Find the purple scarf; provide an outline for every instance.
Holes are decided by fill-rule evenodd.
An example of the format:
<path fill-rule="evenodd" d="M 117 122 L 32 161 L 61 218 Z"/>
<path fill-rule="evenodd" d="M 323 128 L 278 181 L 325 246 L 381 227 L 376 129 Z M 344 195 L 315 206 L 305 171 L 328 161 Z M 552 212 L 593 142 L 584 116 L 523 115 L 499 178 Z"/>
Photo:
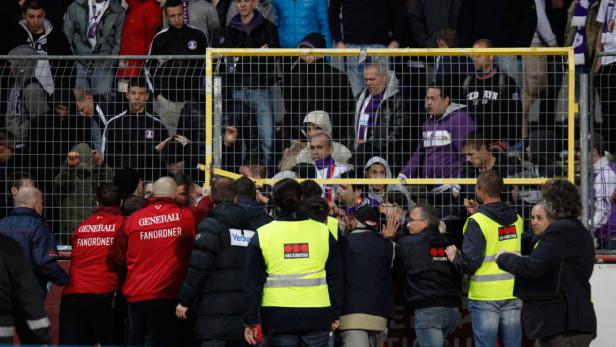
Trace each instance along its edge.
<path fill-rule="evenodd" d="M 586 28 L 585 29 L 586 22 L 586 18 L 588 14 L 588 9 L 592 6 L 593 0 L 579 0 L 574 9 L 571 22 L 571 26 L 576 28 L 576 30 L 573 41 L 575 65 L 585 65 L 585 56 L 587 47 Z"/>
<path fill-rule="evenodd" d="M 360 125 L 358 131 L 358 140 L 367 140 L 368 136 L 368 130 L 374 126 L 377 114 L 379 108 L 383 97 L 383 93 L 375 96 L 371 96 L 369 101 L 364 111 L 368 116 L 368 120 L 367 125 Z"/>
<path fill-rule="evenodd" d="M 182 0 L 182 4 L 184 11 L 183 19 L 185 24 L 190 24 L 189 13 L 189 1 L 191 0 Z"/>

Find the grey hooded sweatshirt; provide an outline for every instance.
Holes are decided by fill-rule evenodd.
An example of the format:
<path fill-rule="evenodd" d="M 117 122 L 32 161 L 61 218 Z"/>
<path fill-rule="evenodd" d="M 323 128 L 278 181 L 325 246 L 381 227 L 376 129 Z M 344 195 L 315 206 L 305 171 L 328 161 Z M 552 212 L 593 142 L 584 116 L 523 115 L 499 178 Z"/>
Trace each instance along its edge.
<path fill-rule="evenodd" d="M 38 63 L 38 59 L 9 59 L 14 79 L 13 87 L 10 91 L 7 102 L 6 125 L 7 129 L 14 134 L 18 143 L 22 143 L 27 140 L 31 121 L 35 117 L 42 115 L 48 112 L 48 104 L 47 93 L 36 78 L 35 73 Z M 27 45 L 22 45 L 13 49 L 9 52 L 9 56 L 38 56 L 35 49 Z"/>
<path fill-rule="evenodd" d="M 393 178 L 390 166 L 386 160 L 381 157 L 375 156 L 370 158 L 364 167 L 364 172 L 366 172 L 372 165 L 376 164 L 380 164 L 384 166 L 386 174 L 386 178 Z M 388 185 L 386 191 L 398 191 L 405 195 L 407 201 L 408 207 L 412 207 L 416 203 L 412 200 L 411 195 L 407 188 L 403 185 L 399 184 L 392 185 Z M 378 192 L 373 189 L 372 185 L 369 185 L 368 197 L 377 201 L 380 203 L 382 202 L 384 197 L 382 193 Z"/>
<path fill-rule="evenodd" d="M 332 133 L 332 127 L 329 115 L 326 111 L 312 111 L 305 116 L 303 122 L 304 124 L 311 123 L 320 127 L 324 133 L 331 137 Z M 347 147 L 340 143 L 333 141 L 332 157 L 336 163 L 347 164 L 352 155 L 351 151 Z M 304 147 L 299 153 L 296 158 L 296 163 L 312 163 L 313 161 L 308 147 Z"/>

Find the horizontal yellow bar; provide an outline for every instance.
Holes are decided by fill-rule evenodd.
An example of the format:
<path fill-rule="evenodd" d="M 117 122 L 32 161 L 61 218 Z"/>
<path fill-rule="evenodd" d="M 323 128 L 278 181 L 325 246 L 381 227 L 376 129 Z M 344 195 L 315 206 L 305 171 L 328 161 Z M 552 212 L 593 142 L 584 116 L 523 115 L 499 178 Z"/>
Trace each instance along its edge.
<path fill-rule="evenodd" d="M 363 184 L 367 185 L 386 184 L 424 185 L 458 184 L 459 185 L 474 185 L 477 179 L 471 178 L 443 179 L 423 179 L 417 178 L 401 180 L 402 179 L 395 179 L 312 179 L 319 184 Z M 548 181 L 548 178 L 505 178 L 504 183 L 508 185 L 541 185 Z M 241 177 L 241 175 L 220 169 L 214 169 L 214 174 L 235 179 Z M 258 184 L 262 184 L 271 185 L 275 184 L 278 180 L 270 179 L 255 179 L 254 181 Z M 305 179 L 298 179 L 298 181 L 302 181 Z"/>
<path fill-rule="evenodd" d="M 416 49 L 412 48 L 392 49 L 366 49 L 367 56 L 415 56 L 419 57 L 426 56 L 453 56 L 476 55 L 518 55 L 522 56 L 535 55 L 567 55 L 571 47 L 544 47 L 530 48 L 489 48 L 485 49 L 465 48 L 433 49 Z M 319 56 L 357 56 L 361 53 L 359 49 L 259 49 L 224 48 L 207 48 L 213 57 L 220 56 L 302 56 L 310 55 Z"/>

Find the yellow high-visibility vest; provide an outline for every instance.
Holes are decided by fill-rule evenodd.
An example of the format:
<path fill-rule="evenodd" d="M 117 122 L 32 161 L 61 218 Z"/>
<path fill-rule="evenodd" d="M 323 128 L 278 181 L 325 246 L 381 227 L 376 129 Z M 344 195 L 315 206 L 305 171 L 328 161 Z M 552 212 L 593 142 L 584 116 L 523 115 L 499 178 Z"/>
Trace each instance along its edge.
<path fill-rule="evenodd" d="M 327 227 L 333 236 L 336 241 L 338 240 L 339 223 L 338 219 L 330 216 L 328 216 L 327 225 Z"/>
<path fill-rule="evenodd" d="M 329 255 L 329 242 L 330 232 L 326 225 L 312 220 L 303 221 L 274 221 L 258 229 L 258 234 L 260 246 L 266 265 L 267 279 L 263 289 L 262 307 L 331 307 L 326 277 L 325 265 Z"/>
<path fill-rule="evenodd" d="M 496 254 L 502 250 L 509 252 L 520 253 L 521 249 L 521 239 L 523 231 L 523 223 L 522 219 L 518 214 L 516 222 L 512 225 L 502 225 L 483 214 L 478 212 L 469 217 L 478 224 L 486 240 L 486 244 L 483 262 L 477 271 L 471 276 L 470 280 L 468 298 L 475 300 L 501 300 L 514 299 L 513 291 L 514 285 L 514 275 L 504 271 L 499 268 L 495 261 Z M 462 232 L 466 233 L 468 224 L 468 219 Z"/>

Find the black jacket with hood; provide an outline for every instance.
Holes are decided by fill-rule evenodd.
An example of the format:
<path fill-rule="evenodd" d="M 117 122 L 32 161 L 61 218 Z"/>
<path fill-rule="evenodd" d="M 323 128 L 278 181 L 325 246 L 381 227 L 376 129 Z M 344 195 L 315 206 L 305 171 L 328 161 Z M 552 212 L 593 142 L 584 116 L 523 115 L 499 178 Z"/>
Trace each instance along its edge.
<path fill-rule="evenodd" d="M 396 267 L 404 276 L 405 292 L 408 303 L 414 309 L 418 309 L 430 307 L 459 307 L 461 303 L 461 278 L 453 266 L 447 259 L 444 250 L 452 243 L 434 227 L 429 226 L 418 234 L 413 234 L 402 237 L 397 243 L 396 260 Z"/>
<path fill-rule="evenodd" d="M 187 273 L 179 295 L 180 303 L 196 311 L 195 339 L 231 339 L 238 340 L 242 339 L 244 329 L 242 317 L 244 308 L 243 299 L 243 280 L 247 246 L 255 231 L 249 229 L 249 222 L 245 211 L 237 205 L 228 203 L 222 203 L 216 205 L 199 225 L 191 254 Z M 241 236 L 245 237 L 238 241 Z"/>
<path fill-rule="evenodd" d="M 456 269 L 463 274 L 473 275 L 481 266 L 485 256 L 485 250 L 487 242 L 478 223 L 471 219 L 468 221 L 467 230 L 464 236 L 461 253 L 455 258 L 453 263 Z M 515 223 L 518 216 L 515 211 L 503 202 L 498 202 L 480 206 L 478 211 L 485 215 L 489 218 L 502 225 L 511 225 Z"/>
<path fill-rule="evenodd" d="M 265 212 L 265 207 L 257 202 L 253 199 L 242 197 L 238 197 L 237 205 L 243 209 L 246 214 L 246 218 L 249 220 L 249 224 L 250 230 L 256 230 L 262 226 L 274 220 L 270 215 Z"/>

